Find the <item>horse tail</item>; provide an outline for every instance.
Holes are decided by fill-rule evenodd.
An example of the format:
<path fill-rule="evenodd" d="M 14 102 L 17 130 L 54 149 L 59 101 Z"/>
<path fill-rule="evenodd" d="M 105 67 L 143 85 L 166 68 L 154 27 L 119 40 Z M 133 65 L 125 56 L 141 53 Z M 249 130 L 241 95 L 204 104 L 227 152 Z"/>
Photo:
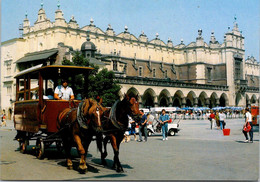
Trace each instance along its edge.
<path fill-rule="evenodd" d="M 97 149 L 97 153 L 99 151 L 102 155 L 102 149 L 103 135 L 102 133 L 98 133 L 96 136 L 96 141 Z"/>

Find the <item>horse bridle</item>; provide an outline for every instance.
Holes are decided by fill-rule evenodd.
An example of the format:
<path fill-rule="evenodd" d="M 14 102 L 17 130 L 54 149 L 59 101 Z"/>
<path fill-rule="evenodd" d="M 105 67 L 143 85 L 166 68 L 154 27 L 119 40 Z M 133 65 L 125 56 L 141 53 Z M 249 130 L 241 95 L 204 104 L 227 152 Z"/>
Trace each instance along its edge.
<path fill-rule="evenodd" d="M 83 105 L 84 101 L 80 103 L 78 107 L 77 114 L 77 119 L 80 126 L 81 127 L 85 129 L 88 129 L 89 128 L 88 123 L 89 125 L 89 120 L 91 119 L 86 119 L 83 114 Z M 102 126 L 101 124 L 100 113 L 100 109 L 102 110 L 103 112 L 102 108 L 99 103 L 97 103 L 96 112 L 98 116 L 98 123 L 101 127 Z M 99 106 L 100 108 L 99 110 Z"/>

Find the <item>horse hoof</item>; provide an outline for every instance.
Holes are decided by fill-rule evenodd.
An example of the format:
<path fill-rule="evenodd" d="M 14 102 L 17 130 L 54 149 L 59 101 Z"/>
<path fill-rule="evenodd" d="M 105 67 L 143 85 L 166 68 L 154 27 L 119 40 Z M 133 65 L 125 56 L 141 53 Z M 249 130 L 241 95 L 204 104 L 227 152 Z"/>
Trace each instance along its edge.
<path fill-rule="evenodd" d="M 103 160 L 102 163 L 103 166 L 107 166 L 107 164 L 106 160 Z"/>
<path fill-rule="evenodd" d="M 121 168 L 117 168 L 116 172 L 119 173 L 123 173 L 125 171 Z"/>
<path fill-rule="evenodd" d="M 84 172 L 84 174 L 87 170 L 87 168 L 86 164 L 80 164 L 78 168 L 80 172 Z"/>

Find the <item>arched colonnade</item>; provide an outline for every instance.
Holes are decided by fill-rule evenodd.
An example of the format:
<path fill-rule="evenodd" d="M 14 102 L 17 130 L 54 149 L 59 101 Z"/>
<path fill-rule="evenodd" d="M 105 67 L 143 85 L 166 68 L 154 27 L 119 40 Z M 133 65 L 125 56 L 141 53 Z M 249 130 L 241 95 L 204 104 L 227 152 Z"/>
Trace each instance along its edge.
<path fill-rule="evenodd" d="M 138 88 L 133 87 L 129 88 L 125 88 L 121 89 L 121 97 L 125 92 L 129 95 L 140 95 L 139 99 L 140 107 L 150 108 L 151 107 L 181 107 L 179 108 L 188 107 L 207 107 L 211 108 L 219 106 L 225 107 L 226 106 L 230 106 L 228 95 L 225 91 L 203 90 L 190 90 L 186 89 L 180 90 L 181 89 L 170 90 L 166 88 L 160 89 L 154 88 L 156 89 L 150 88 Z M 258 99 L 254 93 L 250 97 L 247 93 L 246 98 L 246 102 L 247 106 L 255 103 L 259 103 L 259 97 Z M 238 93 L 236 96 L 236 106 L 241 106 L 242 95 Z"/>

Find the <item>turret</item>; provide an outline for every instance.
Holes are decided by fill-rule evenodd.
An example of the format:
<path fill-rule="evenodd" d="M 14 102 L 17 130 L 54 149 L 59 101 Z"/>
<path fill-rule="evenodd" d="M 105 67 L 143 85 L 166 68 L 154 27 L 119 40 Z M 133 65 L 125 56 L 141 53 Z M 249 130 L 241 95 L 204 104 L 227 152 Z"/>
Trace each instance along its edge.
<path fill-rule="evenodd" d="M 108 27 L 106 31 L 106 34 L 110 36 L 115 36 L 115 33 L 111 25 L 109 24 L 108 23 Z"/>
<path fill-rule="evenodd" d="M 204 40 L 202 36 L 202 29 L 199 29 L 198 32 L 198 37 L 196 39 L 196 46 L 204 46 Z"/>
<path fill-rule="evenodd" d="M 23 20 L 23 33 L 25 34 L 29 32 L 30 27 L 30 23 L 27 17 L 27 16 L 28 15 L 26 11 L 24 22 Z"/>
<path fill-rule="evenodd" d="M 144 33 L 144 32 L 143 30 L 139 37 L 139 40 L 142 42 L 148 42 L 148 38 L 147 37 Z"/>
<path fill-rule="evenodd" d="M 228 32 L 225 34 L 226 38 L 226 45 L 227 47 L 231 47 L 240 49 L 244 49 L 244 37 L 242 35 L 242 30 L 240 33 L 237 22 L 236 21 L 236 17 L 234 17 L 234 23 L 232 31 L 228 27 Z"/>
<path fill-rule="evenodd" d="M 96 47 L 94 43 L 90 41 L 89 35 L 87 35 L 87 40 L 82 44 L 81 49 L 82 52 L 85 57 L 88 58 L 92 57 L 93 58 L 95 57 Z"/>
<path fill-rule="evenodd" d="M 75 19 L 73 15 L 72 16 L 68 24 L 69 27 L 77 29 L 79 28 L 79 25 L 78 25 L 76 20 Z"/>
<path fill-rule="evenodd" d="M 54 21 L 55 26 L 60 26 L 67 27 L 67 24 L 63 16 L 63 13 L 61 9 L 60 11 L 60 4 L 57 5 L 58 8 L 55 12 L 55 23 Z"/>
<path fill-rule="evenodd" d="M 168 38 L 167 45 L 169 47 L 173 47 L 173 44 L 171 38 Z"/>

